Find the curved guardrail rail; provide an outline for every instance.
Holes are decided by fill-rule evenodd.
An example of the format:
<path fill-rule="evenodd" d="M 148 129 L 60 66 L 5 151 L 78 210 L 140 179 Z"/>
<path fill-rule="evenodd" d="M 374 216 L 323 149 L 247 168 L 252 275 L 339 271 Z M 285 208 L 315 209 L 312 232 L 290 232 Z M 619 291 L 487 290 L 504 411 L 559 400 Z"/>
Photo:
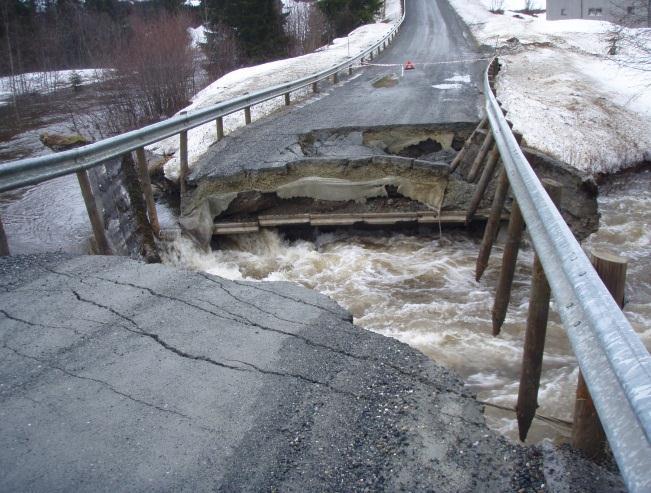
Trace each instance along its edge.
<path fill-rule="evenodd" d="M 484 81 L 487 115 L 508 176 L 511 187 L 519 206 L 537 254 L 540 259 L 553 294 L 556 308 L 559 312 L 622 475 L 629 490 L 633 492 L 651 491 L 651 357 L 632 327 L 600 279 L 577 241 L 544 189 L 519 147 L 489 85 L 488 71 L 485 72 Z"/>
<path fill-rule="evenodd" d="M 395 36 L 405 17 L 404 8 L 403 15 L 388 33 L 369 48 L 341 63 L 312 75 L 290 82 L 278 85 L 247 95 L 242 96 L 187 114 L 181 114 L 151 125 L 75 149 L 51 155 L 26 159 L 0 164 L 0 192 L 11 190 L 49 180 L 64 175 L 91 168 L 109 159 L 114 158 L 137 149 L 199 126 L 235 112 L 303 88 L 318 82 L 336 74 L 360 60 L 369 56 Z"/>

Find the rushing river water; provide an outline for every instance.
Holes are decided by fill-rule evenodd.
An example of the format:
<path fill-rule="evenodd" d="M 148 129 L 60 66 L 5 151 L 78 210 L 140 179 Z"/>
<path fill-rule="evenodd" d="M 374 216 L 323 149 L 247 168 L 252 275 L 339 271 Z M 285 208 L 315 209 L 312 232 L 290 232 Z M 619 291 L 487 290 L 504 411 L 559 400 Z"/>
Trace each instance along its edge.
<path fill-rule="evenodd" d="M 480 241 L 458 230 L 444 230 L 442 237 L 434 236 L 322 234 L 314 241 L 287 241 L 274 232 L 234 237 L 217 251 L 203 254 L 185 240 L 177 240 L 166 256 L 166 262 L 189 268 L 202 270 L 229 278 L 296 282 L 330 296 L 353 313 L 355 323 L 362 327 L 400 340 L 419 349 L 439 363 L 455 369 L 480 399 L 511 408 L 515 407 L 523 344 L 523 329 L 526 319 L 533 252 L 526 244 L 519 257 L 509 312 L 500 337 L 491 336 L 491 310 L 502 250 L 499 243 L 481 282 L 474 282 L 474 267 Z M 607 248 L 629 259 L 626 314 L 646 345 L 651 348 L 651 234 L 648 226 L 651 221 L 651 171 L 617 177 L 604 186 L 599 202 L 602 215 L 600 231 L 586 241 L 585 248 Z M 571 422 L 577 374 L 577 363 L 557 315 L 552 313 L 547 335 L 538 413 Z M 487 407 L 488 420 L 491 426 L 516 439 L 517 431 L 514 413 Z M 528 441 L 549 437 L 562 439 L 570 434 L 567 426 L 535 420 Z"/>

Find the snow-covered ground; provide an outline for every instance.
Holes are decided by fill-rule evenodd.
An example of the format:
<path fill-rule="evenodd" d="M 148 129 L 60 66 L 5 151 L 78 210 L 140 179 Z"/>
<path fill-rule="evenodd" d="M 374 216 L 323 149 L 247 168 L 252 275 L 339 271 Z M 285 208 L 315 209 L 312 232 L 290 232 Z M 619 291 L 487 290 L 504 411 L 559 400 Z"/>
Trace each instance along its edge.
<path fill-rule="evenodd" d="M 629 49 L 612 57 L 608 55 L 609 43 L 608 38 L 613 26 L 609 22 L 584 20 L 546 21 L 544 13 L 536 17 L 516 13 L 505 9 L 523 9 L 525 0 L 506 0 L 503 15 L 490 13 L 491 0 L 448 0 L 469 26 L 480 43 L 497 48 L 502 65 L 497 84 L 497 95 L 507 110 L 516 130 L 522 133 L 527 144 L 559 158 L 580 169 L 590 172 L 607 172 L 616 170 L 651 156 L 651 71 L 637 70 L 623 64 L 641 54 Z M 545 0 L 539 0 L 539 8 L 545 8 Z M 639 36 L 641 31 L 627 31 Z"/>
<path fill-rule="evenodd" d="M 236 70 L 225 75 L 198 93 L 193 99 L 191 104 L 182 111 L 190 112 L 242 95 L 301 78 L 328 68 L 360 53 L 378 41 L 388 33 L 401 16 L 400 0 L 386 0 L 385 22 L 378 22 L 362 26 L 351 32 L 347 37 L 335 39 L 332 44 L 309 54 Z M 188 158 L 190 168 L 216 139 L 216 127 L 214 123 L 209 123 L 188 131 Z M 165 165 L 165 173 L 168 178 L 177 180 L 179 171 L 178 151 L 179 139 L 175 136 L 149 146 L 148 150 L 160 155 L 172 155 Z M 280 97 L 252 107 L 252 115 L 253 119 L 272 113 L 284 105 L 284 99 Z M 244 116 L 240 112 L 224 117 L 224 133 L 228 134 L 237 128 L 244 125 Z M 291 94 L 292 100 L 307 97 L 308 89 Z"/>
<path fill-rule="evenodd" d="M 0 105 L 8 104 L 12 97 L 15 89 L 15 95 L 32 94 L 34 93 L 43 94 L 51 93 L 58 90 L 75 85 L 86 85 L 99 82 L 105 73 L 105 69 L 94 69 L 89 69 L 65 70 L 46 72 L 34 72 L 21 74 L 13 77 L 11 76 L 0 77 Z"/>

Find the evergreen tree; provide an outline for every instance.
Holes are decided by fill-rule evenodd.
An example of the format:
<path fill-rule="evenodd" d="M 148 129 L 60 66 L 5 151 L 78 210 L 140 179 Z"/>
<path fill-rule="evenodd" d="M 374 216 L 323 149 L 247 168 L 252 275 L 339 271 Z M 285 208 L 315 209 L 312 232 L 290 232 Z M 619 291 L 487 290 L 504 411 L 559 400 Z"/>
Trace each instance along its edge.
<path fill-rule="evenodd" d="M 116 19 L 120 15 L 122 10 L 119 4 L 118 0 L 85 0 L 85 6 L 88 11 L 108 14 L 112 19 Z"/>
<path fill-rule="evenodd" d="M 155 0 L 155 4 L 157 7 L 161 7 L 167 11 L 171 13 L 175 13 L 179 11 L 183 8 L 184 0 Z"/>
<path fill-rule="evenodd" d="M 337 36 L 344 36 L 354 29 L 363 24 L 373 22 L 375 16 L 379 11 L 382 5 L 382 0 L 318 0 L 317 4 L 326 15 L 333 25 Z"/>
<path fill-rule="evenodd" d="M 208 7 L 209 27 L 216 31 L 221 23 L 232 28 L 244 54 L 250 61 L 255 62 L 266 61 L 283 57 L 287 55 L 288 40 L 284 30 L 284 16 L 281 11 L 281 5 L 279 0 L 204 0 Z"/>

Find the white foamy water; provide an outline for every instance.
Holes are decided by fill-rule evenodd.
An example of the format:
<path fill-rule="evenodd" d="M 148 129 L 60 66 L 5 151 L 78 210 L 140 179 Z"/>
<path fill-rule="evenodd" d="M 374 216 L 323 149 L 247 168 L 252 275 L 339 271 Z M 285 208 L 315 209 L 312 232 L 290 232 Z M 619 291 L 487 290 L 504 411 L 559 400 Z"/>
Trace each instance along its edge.
<path fill-rule="evenodd" d="M 520 253 L 509 312 L 500 337 L 491 336 L 491 310 L 502 250 L 499 241 L 482 280 L 475 283 L 474 270 L 479 240 L 470 238 L 461 231 L 444 231 L 442 237 L 434 236 L 323 234 L 314 241 L 286 241 L 275 232 L 267 231 L 260 234 L 234 237 L 223 244 L 221 250 L 206 253 L 198 251 L 188 240 L 178 239 L 166 255 L 166 262 L 231 278 L 267 281 L 281 280 L 295 282 L 330 296 L 350 311 L 359 326 L 402 341 L 417 348 L 439 363 L 456 370 L 480 399 L 513 408 L 516 402 L 533 253 L 526 244 Z M 602 229 L 588 240 L 586 247 L 610 246 L 630 260 L 626 313 L 647 346 L 651 346 L 651 274 L 651 248 L 648 225 L 651 214 L 651 172 L 616 179 L 601 198 Z M 539 414 L 572 421 L 577 365 L 557 315 L 551 312 L 539 398 Z M 486 410 L 489 425 L 517 440 L 517 426 L 514 413 L 490 408 Z M 535 420 L 528 441 L 537 441 L 544 437 L 567 437 L 570 429 Z"/>

